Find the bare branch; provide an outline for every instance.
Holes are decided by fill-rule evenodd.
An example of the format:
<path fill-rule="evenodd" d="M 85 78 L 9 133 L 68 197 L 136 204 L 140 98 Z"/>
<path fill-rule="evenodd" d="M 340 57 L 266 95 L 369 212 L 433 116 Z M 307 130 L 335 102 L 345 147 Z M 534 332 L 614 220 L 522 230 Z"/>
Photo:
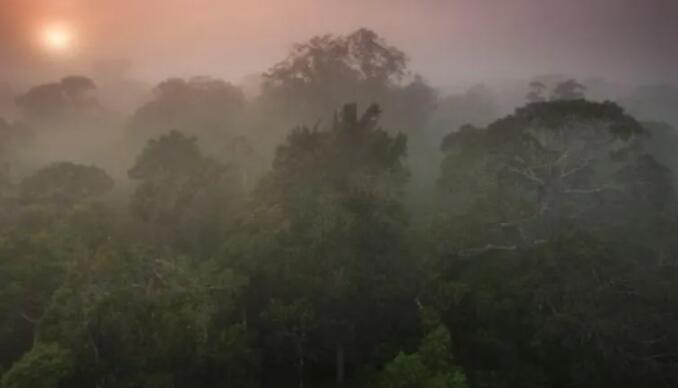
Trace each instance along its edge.
<path fill-rule="evenodd" d="M 559 164 L 566 160 L 568 158 L 570 149 L 566 149 L 555 162 L 555 164 Z"/>
<path fill-rule="evenodd" d="M 522 171 L 514 167 L 509 166 L 508 169 L 509 171 L 517 174 L 522 176 L 527 179 L 538 184 L 538 185 L 543 186 L 544 184 L 543 180 L 539 179 L 532 171 L 528 169 L 528 171 Z"/>
<path fill-rule="evenodd" d="M 571 194 L 593 194 L 598 193 L 609 190 L 621 190 L 617 187 L 607 185 L 602 187 L 587 189 L 570 189 L 564 190 L 564 193 Z"/>
<path fill-rule="evenodd" d="M 39 319 L 34 318 L 29 316 L 29 315 L 22 311 L 19 314 L 20 317 L 32 324 L 35 325 L 39 323 Z"/>
<path fill-rule="evenodd" d="M 480 248 L 463 249 L 458 252 L 458 255 L 462 257 L 468 257 L 475 256 L 492 251 L 514 251 L 518 249 L 518 247 L 514 245 L 508 246 L 503 246 L 497 245 L 489 244 L 484 247 Z"/>
<path fill-rule="evenodd" d="M 560 178 L 566 178 L 590 166 L 591 162 L 591 160 L 587 160 L 587 161 L 578 166 L 573 168 L 568 171 L 564 171 L 560 176 Z"/>

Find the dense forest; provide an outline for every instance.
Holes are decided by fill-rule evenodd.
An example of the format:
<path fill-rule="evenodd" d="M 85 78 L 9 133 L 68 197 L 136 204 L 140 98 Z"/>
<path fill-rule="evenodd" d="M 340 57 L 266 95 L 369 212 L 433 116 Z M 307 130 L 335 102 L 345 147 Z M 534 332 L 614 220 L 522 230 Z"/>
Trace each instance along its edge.
<path fill-rule="evenodd" d="M 547 76 L 527 80 L 507 110 L 485 85 L 452 96 L 434 87 L 410 68 L 407 55 L 372 31 L 363 28 L 347 35 L 323 35 L 299 44 L 246 88 L 212 77 L 174 78 L 160 82 L 148 97 L 127 114 L 106 106 L 98 79 L 77 74 L 15 92 L 11 99 L 16 114 L 0 120 L 0 372 L 2 388 L 168 388 L 233 387 L 512 388 L 677 387 L 678 379 L 678 227 L 676 94 L 602 100 L 593 97 L 596 86 L 567 77 Z"/>

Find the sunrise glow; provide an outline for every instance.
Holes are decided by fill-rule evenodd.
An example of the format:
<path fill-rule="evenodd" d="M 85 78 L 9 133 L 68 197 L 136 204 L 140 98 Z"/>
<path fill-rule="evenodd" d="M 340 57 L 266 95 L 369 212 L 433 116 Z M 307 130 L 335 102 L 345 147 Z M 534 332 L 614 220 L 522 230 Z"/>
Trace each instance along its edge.
<path fill-rule="evenodd" d="M 42 42 L 47 49 L 57 52 L 63 52 L 71 49 L 74 43 L 74 33 L 67 25 L 51 25 L 46 27 L 45 27 L 42 33 Z"/>

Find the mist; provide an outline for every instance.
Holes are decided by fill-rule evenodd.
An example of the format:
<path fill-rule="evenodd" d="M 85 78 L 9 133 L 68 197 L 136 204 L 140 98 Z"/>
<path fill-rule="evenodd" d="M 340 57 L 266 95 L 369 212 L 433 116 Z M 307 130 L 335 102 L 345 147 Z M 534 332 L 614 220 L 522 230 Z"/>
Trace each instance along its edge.
<path fill-rule="evenodd" d="M 88 71 L 91 64 L 99 60 L 124 59 L 133 62 L 138 77 L 156 82 L 168 77 L 208 74 L 234 81 L 255 72 L 260 72 L 285 54 L 292 44 L 322 33 L 346 33 L 364 26 L 376 30 L 411 56 L 414 68 L 432 82 L 441 85 L 495 78 L 523 78 L 542 73 L 568 73 L 579 77 L 604 75 L 618 81 L 675 81 L 678 55 L 673 39 L 678 31 L 674 22 L 678 7 L 672 0 L 652 0 L 641 4 L 631 0 L 574 1 L 570 2 L 521 0 L 496 4 L 492 2 L 427 0 L 422 2 L 396 1 L 285 1 L 275 0 L 259 3 L 201 0 L 99 1 L 95 3 L 75 0 L 3 0 L 1 49 L 4 65 L 16 63 L 29 75 L 33 71 L 50 73 Z M 78 32 L 77 50 L 69 58 L 50 58 L 28 46 L 39 24 L 67 20 Z"/>
<path fill-rule="evenodd" d="M 678 3 L 672 0 L 514 1 L 464 0 L 273 0 L 254 2 L 203 0 L 0 0 L 0 388 L 242 387 L 491 388 L 678 387 L 678 244 L 678 153 Z"/>

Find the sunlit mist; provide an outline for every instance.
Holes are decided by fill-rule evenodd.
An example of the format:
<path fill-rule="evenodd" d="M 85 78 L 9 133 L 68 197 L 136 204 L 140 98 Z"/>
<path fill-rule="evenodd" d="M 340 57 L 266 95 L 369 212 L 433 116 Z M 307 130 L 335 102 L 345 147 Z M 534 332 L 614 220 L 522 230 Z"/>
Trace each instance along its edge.
<path fill-rule="evenodd" d="M 42 42 L 45 48 L 54 52 L 65 52 L 73 48 L 75 38 L 73 30 L 66 25 L 62 24 L 47 25 L 42 32 Z"/>

